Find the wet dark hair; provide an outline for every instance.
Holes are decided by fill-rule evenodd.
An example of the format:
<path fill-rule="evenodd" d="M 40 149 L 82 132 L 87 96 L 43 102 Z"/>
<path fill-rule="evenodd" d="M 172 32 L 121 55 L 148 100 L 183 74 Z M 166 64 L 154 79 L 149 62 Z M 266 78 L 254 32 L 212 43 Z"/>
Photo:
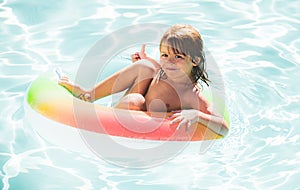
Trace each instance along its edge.
<path fill-rule="evenodd" d="M 167 30 L 163 36 L 160 43 L 160 49 L 162 45 L 169 46 L 174 53 L 178 53 L 187 56 L 191 59 L 194 64 L 191 72 L 193 83 L 197 83 L 199 79 L 203 82 L 209 87 L 208 81 L 209 83 L 208 75 L 206 71 L 206 63 L 205 56 L 203 48 L 203 41 L 199 32 L 190 25 L 182 24 L 176 24 Z"/>

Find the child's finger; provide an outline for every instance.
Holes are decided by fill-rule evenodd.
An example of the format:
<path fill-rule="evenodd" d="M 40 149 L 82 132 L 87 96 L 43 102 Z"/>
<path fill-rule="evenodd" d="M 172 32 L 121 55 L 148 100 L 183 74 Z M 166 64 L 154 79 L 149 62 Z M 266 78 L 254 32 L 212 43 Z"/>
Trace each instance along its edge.
<path fill-rule="evenodd" d="M 178 117 L 183 115 L 180 113 L 175 113 L 171 116 L 174 117 Z"/>
<path fill-rule="evenodd" d="M 170 120 L 174 120 L 173 119 L 181 116 L 181 113 L 179 112 L 172 112 L 174 111 L 170 112 L 174 114 L 168 116 L 167 118 Z"/>
<path fill-rule="evenodd" d="M 138 52 L 137 52 L 133 54 L 132 53 L 131 58 L 132 62 L 136 62 L 136 61 L 140 60 L 140 57 Z"/>
<path fill-rule="evenodd" d="M 186 126 L 185 131 L 188 132 L 191 125 L 191 124 L 187 119 L 183 119 L 178 125 L 176 129 L 176 130 L 180 130 L 182 127 Z"/>
<path fill-rule="evenodd" d="M 170 124 L 178 123 L 179 122 L 183 120 L 184 119 L 180 116 L 178 117 L 177 117 L 174 119 L 170 121 Z"/>
<path fill-rule="evenodd" d="M 191 125 L 191 121 L 188 121 L 187 124 L 186 128 L 186 132 L 189 132 L 190 128 L 192 124 Z"/>
<path fill-rule="evenodd" d="M 178 125 L 176 129 L 177 130 L 179 130 L 186 125 L 187 121 L 186 123 L 186 120 L 182 120 Z"/>
<path fill-rule="evenodd" d="M 145 53 L 145 48 L 146 44 L 143 44 L 141 47 L 141 53 Z"/>

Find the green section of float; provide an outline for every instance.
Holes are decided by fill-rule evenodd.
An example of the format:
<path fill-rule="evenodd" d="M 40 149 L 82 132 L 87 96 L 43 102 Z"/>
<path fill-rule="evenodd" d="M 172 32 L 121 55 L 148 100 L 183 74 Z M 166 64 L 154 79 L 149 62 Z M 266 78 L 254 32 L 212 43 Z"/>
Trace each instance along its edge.
<path fill-rule="evenodd" d="M 61 94 L 65 94 L 69 92 L 61 86 L 59 85 L 58 85 L 57 81 L 51 79 L 51 74 L 46 74 L 43 76 L 41 76 L 36 79 L 31 85 L 28 91 L 27 96 L 27 100 L 28 104 L 32 107 L 34 107 L 38 105 L 40 101 L 40 98 L 47 99 L 51 99 L 56 96 L 60 96 Z"/>
<path fill-rule="evenodd" d="M 209 102 L 213 104 L 213 108 L 214 106 L 222 116 L 223 114 L 223 117 L 228 125 L 229 127 L 230 125 L 230 120 L 228 110 L 226 106 L 224 98 L 220 97 L 217 93 L 213 93 L 209 90 L 208 89 L 204 89 L 202 92 L 205 97 L 206 97 Z"/>

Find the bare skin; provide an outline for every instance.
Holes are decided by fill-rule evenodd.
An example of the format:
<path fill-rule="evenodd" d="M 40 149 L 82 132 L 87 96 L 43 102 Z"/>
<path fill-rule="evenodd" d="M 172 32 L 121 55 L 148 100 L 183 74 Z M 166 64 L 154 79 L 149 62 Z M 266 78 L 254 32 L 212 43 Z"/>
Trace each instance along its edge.
<path fill-rule="evenodd" d="M 59 84 L 61 85 L 71 92 L 74 96 L 79 98 L 85 101 L 92 102 L 103 97 L 126 90 L 127 90 L 123 98 L 114 107 L 124 109 L 145 110 L 142 105 L 146 102 L 139 97 L 139 95 L 143 97 L 146 93 L 149 85 L 153 78 L 155 73 L 155 70 L 153 66 L 147 62 L 141 60 L 140 63 L 134 64 L 119 71 L 114 74 L 106 79 L 97 84 L 93 89 L 89 90 L 85 90 L 69 81 L 68 77 L 63 77 L 59 80 Z M 129 94 L 129 99 L 125 99 Z"/>
<path fill-rule="evenodd" d="M 74 96 L 79 97 L 84 100 L 92 102 L 98 99 L 127 89 L 125 96 L 121 99 L 119 103 L 114 106 L 117 108 L 138 110 L 154 112 L 164 112 L 178 110 L 183 110 L 172 115 L 170 124 L 178 123 L 178 128 L 186 127 L 187 130 L 195 123 L 199 122 L 207 126 L 212 130 L 221 135 L 225 136 L 228 131 L 228 127 L 223 117 L 217 113 L 213 113 L 210 104 L 191 80 L 191 71 L 194 63 L 187 57 L 181 54 L 170 52 L 168 46 L 161 46 L 160 63 L 147 56 L 145 52 L 145 46 L 142 46 L 141 52 L 138 52 L 132 55 L 132 62 L 140 61 L 131 65 L 102 81 L 91 90 L 87 91 L 73 84 L 66 78 L 62 78 L 58 83 L 74 94 Z M 156 80 L 157 69 L 161 67 L 166 75 L 165 79 Z M 149 61 L 153 64 L 149 66 Z M 146 62 L 142 60 L 148 60 Z"/>

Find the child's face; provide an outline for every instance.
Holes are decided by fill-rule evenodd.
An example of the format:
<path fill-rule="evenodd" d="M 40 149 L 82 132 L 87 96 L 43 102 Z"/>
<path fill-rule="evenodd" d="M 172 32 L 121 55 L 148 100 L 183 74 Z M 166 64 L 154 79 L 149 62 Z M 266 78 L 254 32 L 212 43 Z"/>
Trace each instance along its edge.
<path fill-rule="evenodd" d="M 190 58 L 187 56 L 180 53 L 175 53 L 170 46 L 164 45 L 163 44 L 160 48 L 160 62 L 161 66 L 166 74 L 169 75 L 174 75 L 175 73 L 180 74 L 184 74 L 190 77 L 191 76 L 191 72 L 193 65 L 193 64 Z"/>

